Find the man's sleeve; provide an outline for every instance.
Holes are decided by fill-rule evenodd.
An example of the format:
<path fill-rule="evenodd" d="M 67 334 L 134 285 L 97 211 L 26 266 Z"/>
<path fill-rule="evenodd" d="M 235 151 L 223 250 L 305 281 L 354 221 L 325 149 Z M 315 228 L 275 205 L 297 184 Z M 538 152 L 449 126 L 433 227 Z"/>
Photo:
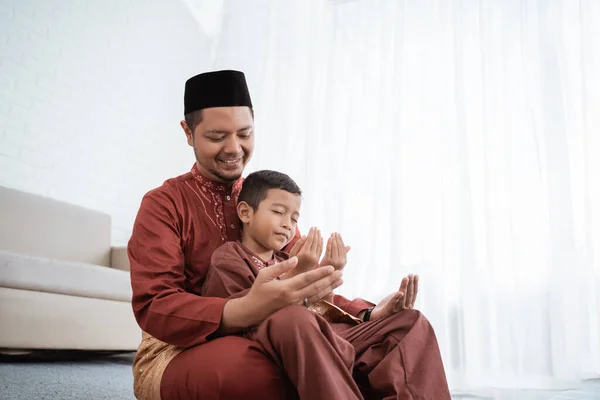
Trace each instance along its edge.
<path fill-rule="evenodd" d="M 376 305 L 360 298 L 353 299 L 355 300 L 350 300 L 340 295 L 334 294 L 334 304 L 342 309 L 348 313 L 356 317 L 361 311 L 365 310 L 370 307 Z"/>
<path fill-rule="evenodd" d="M 163 191 L 156 190 L 147 194 L 142 201 L 128 246 L 128 253 L 131 265 L 132 305 L 134 314 L 141 329 L 160 340 L 180 347 L 189 347 L 205 342 L 208 336 L 219 328 L 223 309 L 227 299 L 208 297 L 202 297 L 186 292 L 184 285 L 184 257 L 181 245 L 181 220 L 176 211 L 175 202 L 171 195 Z"/>

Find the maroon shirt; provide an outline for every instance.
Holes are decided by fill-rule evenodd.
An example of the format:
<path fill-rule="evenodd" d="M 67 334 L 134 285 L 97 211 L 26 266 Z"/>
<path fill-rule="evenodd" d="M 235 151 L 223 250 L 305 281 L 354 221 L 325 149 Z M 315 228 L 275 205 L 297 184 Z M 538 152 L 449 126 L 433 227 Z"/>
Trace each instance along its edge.
<path fill-rule="evenodd" d="M 241 224 L 236 213 L 236 205 L 243 179 L 237 180 L 232 186 L 216 183 L 201 176 L 195 164 L 190 172 L 168 180 L 160 187 L 151 191 L 144 196 L 136 218 L 128 249 L 131 268 L 132 300 L 133 312 L 141 329 L 159 340 L 181 347 L 189 347 L 206 342 L 208 336 L 219 329 L 223 308 L 228 299 L 215 297 L 201 297 L 201 289 L 207 274 L 213 252 L 226 242 L 241 240 Z M 371 305 L 360 299 L 352 301 L 336 295 L 336 304 L 353 315 Z M 288 248 L 300 237 L 298 230 Z"/>
<path fill-rule="evenodd" d="M 268 261 L 264 261 L 240 242 L 228 242 L 216 249 L 212 255 L 211 262 L 206 278 L 201 291 L 202 296 L 210 296 L 226 298 L 236 298 L 245 295 L 252 285 L 260 270 L 276 263 L 281 262 L 289 258 L 288 254 L 283 252 L 274 252 L 273 257 Z"/>

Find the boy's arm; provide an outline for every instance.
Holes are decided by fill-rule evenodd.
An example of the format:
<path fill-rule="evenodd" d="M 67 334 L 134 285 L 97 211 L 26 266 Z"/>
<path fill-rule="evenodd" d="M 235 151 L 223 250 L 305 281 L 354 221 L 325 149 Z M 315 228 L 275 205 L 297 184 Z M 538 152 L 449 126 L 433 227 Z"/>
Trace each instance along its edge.
<path fill-rule="evenodd" d="M 202 287 L 202 296 L 228 298 L 234 298 L 243 297 L 251 287 L 255 279 L 253 273 L 240 255 L 227 244 L 225 244 L 216 250 L 213 254 L 207 277 Z"/>

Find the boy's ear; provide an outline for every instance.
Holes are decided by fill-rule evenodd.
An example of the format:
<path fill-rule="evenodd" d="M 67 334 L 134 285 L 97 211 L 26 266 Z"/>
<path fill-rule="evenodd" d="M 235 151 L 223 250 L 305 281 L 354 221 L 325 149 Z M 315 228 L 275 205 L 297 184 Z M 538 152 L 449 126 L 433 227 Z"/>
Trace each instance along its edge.
<path fill-rule="evenodd" d="M 253 213 L 253 210 L 251 206 L 247 203 L 243 201 L 240 201 L 237 206 L 237 210 L 238 216 L 242 223 L 249 223 L 251 217 Z"/>

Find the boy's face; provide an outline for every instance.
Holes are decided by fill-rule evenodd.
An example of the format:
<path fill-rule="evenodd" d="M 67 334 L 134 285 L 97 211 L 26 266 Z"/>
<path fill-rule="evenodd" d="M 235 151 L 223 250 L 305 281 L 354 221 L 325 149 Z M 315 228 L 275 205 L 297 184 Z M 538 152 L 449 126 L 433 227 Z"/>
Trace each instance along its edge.
<path fill-rule="evenodd" d="M 238 213 L 244 225 L 245 235 L 267 250 L 279 251 L 292 239 L 295 233 L 301 205 L 301 196 L 279 189 L 270 189 L 267 193 L 266 197 L 260 204 L 256 211 L 243 202 L 238 205 Z"/>

